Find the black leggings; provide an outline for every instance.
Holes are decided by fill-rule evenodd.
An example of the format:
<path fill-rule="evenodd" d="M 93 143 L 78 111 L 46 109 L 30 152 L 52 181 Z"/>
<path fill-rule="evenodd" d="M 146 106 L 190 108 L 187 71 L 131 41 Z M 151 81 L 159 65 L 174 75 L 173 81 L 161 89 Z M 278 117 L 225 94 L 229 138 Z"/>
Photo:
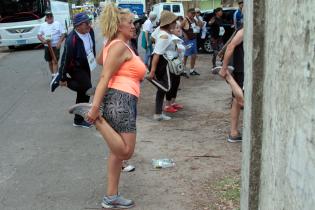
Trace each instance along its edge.
<path fill-rule="evenodd" d="M 170 91 L 166 93 L 166 100 L 169 101 L 173 98 L 176 98 L 177 96 L 177 94 L 180 82 L 180 75 L 176 75 L 171 73 L 170 75 L 171 81 L 171 87 Z"/>
<path fill-rule="evenodd" d="M 84 93 L 88 90 L 88 89 L 92 87 L 91 80 L 90 70 L 85 71 L 81 70 L 74 70 L 77 71 L 73 74 L 71 74 L 71 79 L 67 79 L 67 84 L 68 88 L 76 92 L 77 92 L 76 103 L 76 104 L 81 103 L 88 103 L 90 99 L 91 98 Z M 74 121 L 75 123 L 79 123 L 83 121 L 84 120 L 83 117 L 79 116 L 80 115 L 75 115 L 74 117 Z"/>
<path fill-rule="evenodd" d="M 156 95 L 156 99 L 155 114 L 162 114 L 164 98 L 166 94 L 166 100 L 170 101 L 172 98 L 176 98 L 178 89 L 180 82 L 180 76 L 176 75 L 171 73 L 170 75 L 171 79 L 171 88 L 169 92 L 166 92 L 158 88 Z"/>

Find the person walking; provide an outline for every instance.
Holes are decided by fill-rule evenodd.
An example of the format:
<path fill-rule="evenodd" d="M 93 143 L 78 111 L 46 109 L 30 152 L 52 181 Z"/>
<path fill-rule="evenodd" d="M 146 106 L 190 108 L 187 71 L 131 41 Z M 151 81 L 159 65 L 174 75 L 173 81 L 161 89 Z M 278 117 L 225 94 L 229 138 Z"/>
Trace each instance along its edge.
<path fill-rule="evenodd" d="M 145 21 L 143 25 L 142 46 L 145 50 L 145 54 L 144 63 L 148 66 L 149 66 L 149 62 L 151 54 L 152 54 L 153 48 L 152 49 L 151 34 L 153 33 L 154 27 L 153 23 L 156 19 L 157 16 L 152 10 L 149 14 L 149 18 Z"/>
<path fill-rule="evenodd" d="M 214 51 L 212 61 L 213 67 L 216 66 L 216 57 L 220 49 L 223 44 L 222 38 L 220 35 L 220 27 L 222 27 L 222 20 L 223 10 L 220 6 L 218 9 L 217 7 L 214 11 L 215 16 L 209 21 L 209 25 L 211 26 L 211 44 Z"/>
<path fill-rule="evenodd" d="M 44 45 L 44 57 L 47 62 L 48 62 L 51 75 L 52 79 L 56 76 L 58 69 L 58 63 L 60 55 L 60 49 L 63 42 L 64 41 L 66 32 L 62 24 L 61 24 L 57 21 L 54 20 L 54 18 L 53 13 L 49 10 L 45 12 L 46 18 L 46 22 L 41 24 L 37 37 Z M 54 55 L 50 54 L 53 53 Z"/>
<path fill-rule="evenodd" d="M 240 112 L 244 102 L 242 88 L 243 90 L 244 74 L 244 53 L 243 44 L 244 30 L 242 27 L 236 34 L 228 45 L 225 53 L 222 67 L 218 74 L 222 77 L 225 78 L 230 85 L 233 93 L 233 98 L 231 110 L 231 124 L 230 133 L 228 136 L 227 141 L 233 143 L 242 141 L 242 137 L 239 131 L 238 132 L 239 120 Z M 233 57 L 234 69 L 232 76 L 229 72 L 228 67 L 229 62 Z"/>
<path fill-rule="evenodd" d="M 196 23 L 196 28 L 195 26 L 194 33 L 196 34 L 197 42 L 197 50 L 199 51 L 203 49 L 203 45 L 205 40 L 206 24 L 206 23 L 207 22 L 203 21 L 203 17 L 201 15 L 201 10 L 199 8 L 195 8 L 195 15 L 194 19 Z"/>
<path fill-rule="evenodd" d="M 239 6 L 239 8 L 234 12 L 233 19 L 235 30 L 236 30 L 240 29 L 243 25 L 243 7 L 244 5 L 243 0 L 239 0 L 238 2 Z"/>
<path fill-rule="evenodd" d="M 135 148 L 136 138 L 136 131 L 137 103 L 140 92 L 140 81 L 142 81 L 146 72 L 146 67 L 139 57 L 133 51 L 128 44 L 134 35 L 133 14 L 128 10 L 116 8 L 113 4 L 108 4 L 104 9 L 99 20 L 103 35 L 108 38 L 108 42 L 103 50 L 103 69 L 98 82 L 92 104 L 85 103 L 76 105 L 70 108 L 69 113 L 79 114 L 87 119 L 91 124 L 92 122 L 104 138 L 110 150 L 108 161 L 107 192 L 102 201 L 101 205 L 105 208 L 130 208 L 135 205 L 133 200 L 127 199 L 120 195 L 118 189 L 119 181 L 123 160 L 127 160 L 131 158 Z M 100 114 L 100 106 L 103 106 Z"/>
<path fill-rule="evenodd" d="M 147 78 L 151 80 L 155 78 L 158 80 L 163 80 L 163 79 L 167 73 L 166 67 L 167 65 L 167 60 L 163 57 L 165 56 L 169 59 L 173 58 L 178 54 L 175 48 L 175 44 L 172 38 L 172 31 L 175 29 L 177 17 L 174 13 L 167 11 L 162 11 L 160 21 L 160 26 L 153 32 L 152 36 L 155 41 L 155 46 L 153 52 L 153 56 L 150 69 L 150 72 Z M 157 89 L 155 104 L 155 113 L 153 117 L 156 120 L 170 120 L 170 117 L 162 113 L 163 109 L 163 105 L 165 94 L 166 96 L 166 91 L 160 88 Z M 166 111 L 173 113 L 178 110 L 171 106 L 166 107 Z"/>
<path fill-rule="evenodd" d="M 197 24 L 194 18 L 196 13 L 194 8 L 190 8 L 187 13 L 187 15 L 183 21 L 181 26 L 184 33 L 184 44 L 186 47 L 185 55 L 184 60 L 184 64 L 186 67 L 187 60 L 190 55 L 190 62 L 190 72 L 189 70 L 190 75 L 201 75 L 193 68 L 195 68 L 195 64 L 197 57 L 197 38 L 195 32 L 194 34 L 194 29 L 197 25 L 195 24 Z"/>
<path fill-rule="evenodd" d="M 71 31 L 66 40 L 63 53 L 60 67 L 59 72 L 52 82 L 51 89 L 53 93 L 59 85 L 66 86 L 77 93 L 76 101 L 77 105 L 79 103 L 89 102 L 90 96 L 86 95 L 86 91 L 92 87 L 91 78 L 91 72 L 96 68 L 95 51 L 95 39 L 94 32 L 90 25 L 90 20 L 88 16 L 84 13 L 80 13 L 75 16 L 73 21 L 74 27 L 73 31 Z M 90 128 L 92 125 L 85 121 L 83 117 L 79 115 L 75 115 L 74 120 L 73 126 L 78 127 Z"/>

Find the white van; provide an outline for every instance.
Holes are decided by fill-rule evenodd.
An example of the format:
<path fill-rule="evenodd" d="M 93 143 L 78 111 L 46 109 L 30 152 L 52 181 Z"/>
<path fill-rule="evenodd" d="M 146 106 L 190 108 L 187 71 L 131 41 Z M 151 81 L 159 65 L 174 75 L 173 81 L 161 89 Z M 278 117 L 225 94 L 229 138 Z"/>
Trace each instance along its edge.
<path fill-rule="evenodd" d="M 151 11 L 155 12 L 157 15 L 157 21 L 159 21 L 161 13 L 163 10 L 167 10 L 174 13 L 175 15 L 184 17 L 184 11 L 183 4 L 181 3 L 172 2 L 168 3 L 159 3 L 152 6 L 152 10 Z"/>

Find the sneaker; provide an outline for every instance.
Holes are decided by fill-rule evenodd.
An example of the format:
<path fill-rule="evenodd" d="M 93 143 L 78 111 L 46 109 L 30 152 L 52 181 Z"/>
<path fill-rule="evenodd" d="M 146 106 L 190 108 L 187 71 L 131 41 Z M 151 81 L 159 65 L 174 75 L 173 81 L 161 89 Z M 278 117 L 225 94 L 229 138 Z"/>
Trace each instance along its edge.
<path fill-rule="evenodd" d="M 163 120 L 167 121 L 172 119 L 172 118 L 166 115 L 162 114 L 154 114 L 153 119 L 159 121 L 165 121 Z"/>
<path fill-rule="evenodd" d="M 231 143 L 243 142 L 242 141 L 242 137 L 243 136 L 239 135 L 235 137 L 234 137 L 229 134 L 227 138 L 227 141 Z"/>
<path fill-rule="evenodd" d="M 190 75 L 195 76 L 195 75 L 199 76 L 200 74 L 196 71 L 194 70 L 190 72 Z"/>
<path fill-rule="evenodd" d="M 130 172 L 135 171 L 135 166 L 131 165 L 127 164 L 129 165 L 123 165 L 122 167 L 122 171 L 125 172 Z"/>
<path fill-rule="evenodd" d="M 183 72 L 179 75 L 185 77 L 188 79 L 189 79 L 189 74 L 187 72 Z"/>
<path fill-rule="evenodd" d="M 93 127 L 93 125 L 85 121 L 81 121 L 83 122 L 74 122 L 73 125 L 75 127 L 89 128 Z"/>
<path fill-rule="evenodd" d="M 51 92 L 54 92 L 55 90 L 59 85 L 59 83 L 61 79 L 61 74 L 57 73 L 56 73 L 53 79 L 51 80 L 50 87 Z"/>
<path fill-rule="evenodd" d="M 103 200 L 101 204 L 103 208 L 108 209 L 126 209 L 134 207 L 135 205 L 134 201 L 127 199 L 118 194 L 119 195 L 109 196 L 104 196 Z"/>
<path fill-rule="evenodd" d="M 177 109 L 176 109 L 172 106 L 165 106 L 164 111 L 170 113 L 174 113 L 178 111 Z"/>
<path fill-rule="evenodd" d="M 217 66 L 213 68 L 212 67 L 211 72 L 213 74 L 218 74 L 219 72 L 222 68 L 222 66 Z M 234 70 L 234 67 L 232 66 L 228 66 L 228 69 L 231 74 Z"/>
<path fill-rule="evenodd" d="M 70 107 L 68 111 L 70 114 L 74 114 L 79 115 L 84 118 L 86 118 L 87 113 L 88 113 L 92 106 L 91 104 L 87 103 L 80 103 L 76 104 Z"/>
<path fill-rule="evenodd" d="M 85 95 L 90 96 L 91 96 L 95 94 L 96 87 L 92 87 L 88 89 L 85 93 Z"/>
<path fill-rule="evenodd" d="M 171 106 L 178 110 L 180 110 L 184 108 L 183 105 L 177 103 L 173 103 Z"/>

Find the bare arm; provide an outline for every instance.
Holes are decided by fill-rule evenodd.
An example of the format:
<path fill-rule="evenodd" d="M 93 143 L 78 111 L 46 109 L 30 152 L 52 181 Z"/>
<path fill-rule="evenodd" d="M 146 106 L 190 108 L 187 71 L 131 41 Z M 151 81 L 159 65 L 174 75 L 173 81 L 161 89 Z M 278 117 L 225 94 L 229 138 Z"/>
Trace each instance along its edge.
<path fill-rule="evenodd" d="M 37 35 L 37 38 L 44 44 L 48 43 L 47 42 L 43 37 L 42 35 Z"/>
<path fill-rule="evenodd" d="M 158 65 L 160 55 L 164 54 L 165 50 L 167 46 L 168 35 L 162 35 L 157 39 L 157 43 L 156 43 L 154 55 L 153 55 L 151 67 L 149 77 L 148 75 L 148 79 L 153 79 L 155 72 L 157 68 L 157 63 Z M 164 50 L 162 49 L 165 48 Z"/>
<path fill-rule="evenodd" d="M 151 68 L 150 70 L 149 79 L 153 79 L 153 77 L 154 77 L 158 62 L 159 62 L 159 59 L 160 55 L 158 54 L 154 54 L 152 60 Z"/>
<path fill-rule="evenodd" d="M 185 27 L 187 23 L 187 19 L 185 18 L 182 22 L 180 26 L 181 26 L 181 28 L 186 30 L 188 28 L 185 28 Z"/>
<path fill-rule="evenodd" d="M 96 61 L 99 65 L 103 65 L 103 49 L 101 49 L 101 50 L 97 56 Z"/>
<path fill-rule="evenodd" d="M 61 46 L 63 41 L 65 40 L 65 34 L 62 34 L 57 44 L 57 48 L 60 49 Z"/>
<path fill-rule="evenodd" d="M 226 51 L 224 55 L 224 58 L 222 68 L 220 72 L 220 75 L 224 77 L 226 76 L 226 72 L 228 71 L 228 64 L 234 52 L 236 46 L 237 46 L 243 41 L 243 37 L 244 29 L 242 29 L 238 31 L 235 36 L 232 40 L 228 45 Z"/>

